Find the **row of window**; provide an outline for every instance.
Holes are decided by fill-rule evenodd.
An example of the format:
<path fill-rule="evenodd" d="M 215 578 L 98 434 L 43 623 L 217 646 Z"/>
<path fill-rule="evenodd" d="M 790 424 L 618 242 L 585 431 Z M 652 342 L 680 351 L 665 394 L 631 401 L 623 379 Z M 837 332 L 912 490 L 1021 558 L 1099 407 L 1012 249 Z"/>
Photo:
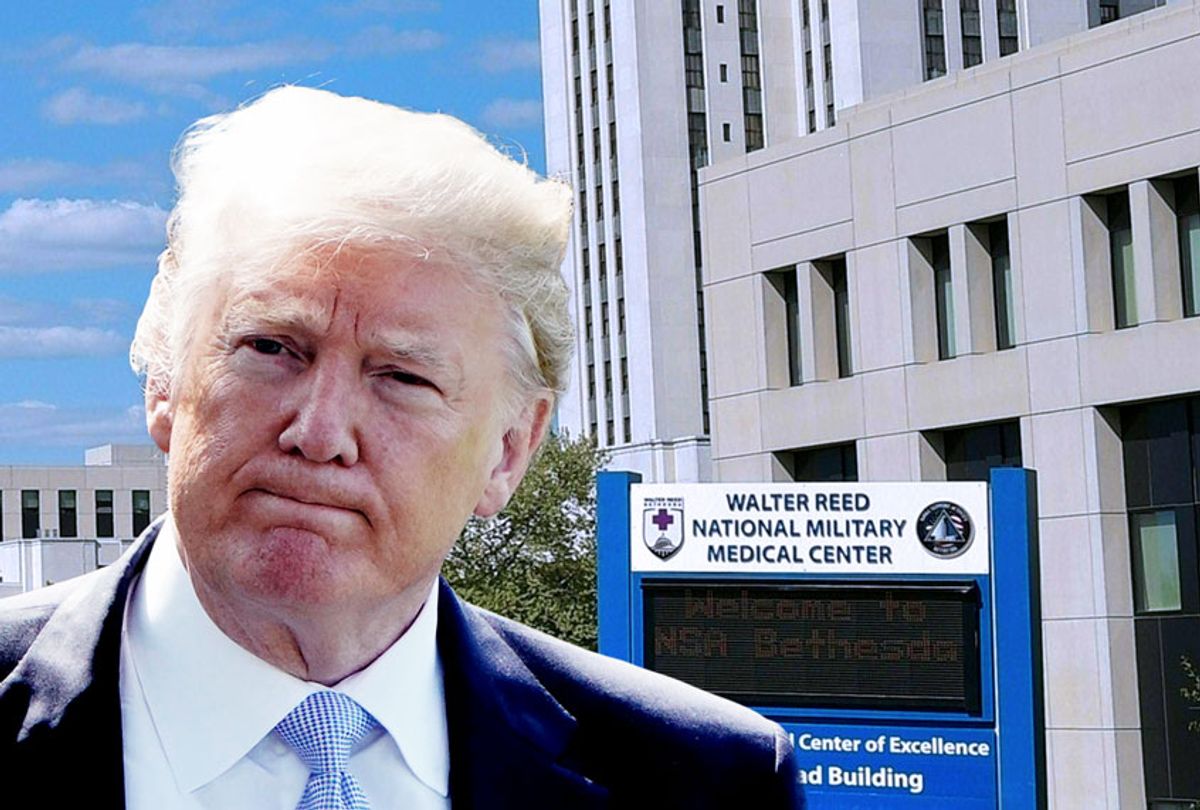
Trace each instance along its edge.
<path fill-rule="evenodd" d="M 1081 197 L 1085 285 L 1089 293 L 1091 326 L 1094 331 L 1129 328 L 1147 320 L 1165 320 L 1200 315 L 1200 180 L 1195 169 L 1180 174 L 1145 181 L 1140 187 L 1150 219 L 1141 239 L 1173 232 L 1173 242 L 1144 252 L 1155 266 L 1137 267 L 1129 186 Z M 1005 350 L 1017 345 L 1016 305 L 1008 217 L 1004 215 L 962 225 L 963 248 L 952 258 L 950 229 L 913 236 L 907 239 L 915 357 L 918 361 L 947 360 L 966 352 Z M 767 273 L 775 305 L 783 308 L 789 385 L 853 375 L 849 284 L 845 253 Z M 956 312 L 955 261 L 966 261 L 961 273 L 967 286 L 971 312 Z M 1153 278 L 1154 301 L 1139 301 L 1138 280 L 1142 274 Z M 963 334 L 972 342 L 970 347 L 960 345 Z"/>
<path fill-rule="evenodd" d="M 41 517 L 41 491 L 34 489 L 21 489 L 19 493 L 21 512 L 21 538 L 37 538 L 42 534 Z M 65 538 L 78 537 L 78 494 L 76 490 L 57 490 L 58 514 L 57 536 Z M 96 489 L 94 494 L 96 538 L 114 538 L 114 490 Z M 133 534 L 137 537 L 149 524 L 151 519 L 150 490 L 131 490 L 131 508 L 133 519 Z M 2 522 L 4 492 L 0 490 L 0 520 Z M 0 537 L 4 537 L 0 521 Z"/>
<path fill-rule="evenodd" d="M 926 80 L 934 79 L 946 74 L 945 17 L 947 4 L 951 4 L 955 0 L 922 0 L 922 32 L 924 43 L 924 75 Z M 980 0 L 958 0 L 961 37 L 962 62 L 965 69 L 983 63 L 983 33 L 980 6 Z M 1019 51 L 1019 30 L 1017 4 L 1016 0 L 995 0 L 998 26 L 999 55 L 1003 57 Z"/>
<path fill-rule="evenodd" d="M 987 481 L 991 469 L 998 467 L 1022 467 L 1020 428 L 1017 420 L 1005 421 L 937 431 L 924 431 L 922 439 L 944 466 L 944 479 L 950 481 Z M 775 452 L 776 459 L 794 482 L 850 482 L 858 480 L 858 470 L 856 442 L 848 442 L 824 446 Z"/>

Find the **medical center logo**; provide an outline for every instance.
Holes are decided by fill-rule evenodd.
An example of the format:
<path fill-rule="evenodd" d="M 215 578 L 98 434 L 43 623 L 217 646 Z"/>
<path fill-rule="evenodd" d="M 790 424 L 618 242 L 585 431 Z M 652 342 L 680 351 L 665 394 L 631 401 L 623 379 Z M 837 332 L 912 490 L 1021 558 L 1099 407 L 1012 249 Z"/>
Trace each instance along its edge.
<path fill-rule="evenodd" d="M 964 553 L 970 545 L 974 534 L 971 519 L 964 509 L 955 503 L 943 501 L 929 505 L 921 512 L 916 524 L 918 538 L 927 551 L 934 556 L 943 559 L 955 558 Z"/>
<path fill-rule="evenodd" d="M 660 559 L 665 560 L 673 556 L 681 549 L 684 542 L 684 503 L 682 498 L 646 498 L 644 505 L 643 528 L 643 540 L 647 548 Z"/>

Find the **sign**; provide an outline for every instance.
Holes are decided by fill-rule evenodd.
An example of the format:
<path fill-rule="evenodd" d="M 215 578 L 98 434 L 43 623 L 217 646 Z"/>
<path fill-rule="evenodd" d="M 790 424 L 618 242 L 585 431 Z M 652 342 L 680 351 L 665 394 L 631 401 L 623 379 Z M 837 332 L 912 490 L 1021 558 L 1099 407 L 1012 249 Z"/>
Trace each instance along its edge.
<path fill-rule="evenodd" d="M 633 473 L 604 472 L 598 477 L 599 650 L 745 704 L 780 724 L 791 737 L 811 810 L 912 808 L 946 810 L 1044 806 L 1046 801 L 1044 735 L 1037 601 L 1036 480 L 1032 470 L 997 469 L 983 482 L 641 484 Z"/>
<path fill-rule="evenodd" d="M 913 484 L 755 484 L 735 485 L 675 484 L 632 485 L 630 497 L 630 551 L 632 571 L 647 573 L 680 572 L 847 574 L 987 574 L 989 570 L 989 534 L 986 484 L 979 482 L 942 482 Z"/>
<path fill-rule="evenodd" d="M 996 808 L 995 797 L 982 798 L 978 786 L 992 786 L 995 780 L 996 750 L 994 733 L 989 729 L 926 729 L 918 727 L 891 725 L 856 726 L 832 724 L 795 724 L 783 723 L 796 751 L 800 781 L 805 784 L 812 808 L 922 808 Z"/>
<path fill-rule="evenodd" d="M 974 584 L 866 584 L 842 585 L 763 582 L 683 582 L 668 580 L 643 583 L 645 666 L 746 705 L 761 707 L 847 707 L 964 712 L 977 715 L 980 710 L 979 594 Z"/>

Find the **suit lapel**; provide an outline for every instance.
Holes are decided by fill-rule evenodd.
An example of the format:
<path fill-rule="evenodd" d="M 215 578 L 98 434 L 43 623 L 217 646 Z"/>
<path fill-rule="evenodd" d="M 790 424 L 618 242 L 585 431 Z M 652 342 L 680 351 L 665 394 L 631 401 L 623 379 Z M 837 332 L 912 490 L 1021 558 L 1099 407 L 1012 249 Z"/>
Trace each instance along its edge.
<path fill-rule="evenodd" d="M 561 764 L 576 729 L 576 720 L 556 701 L 491 625 L 478 613 L 464 607 L 443 580 L 439 603 L 439 651 L 443 660 L 451 754 L 450 788 L 454 810 L 529 810 L 570 808 L 577 810 L 606 807 L 607 790 Z"/>
<path fill-rule="evenodd" d="M 16 741 L 6 740 L 3 745 L 13 745 L 5 770 L 22 776 L 15 782 L 28 786 L 41 806 L 86 806 L 98 808 L 118 808 L 124 805 L 123 759 L 119 686 L 121 632 L 124 608 L 131 583 L 140 570 L 160 524 L 156 523 L 114 564 L 89 576 L 86 582 L 62 587 L 69 589 L 13 671 L 0 684 L 0 710 L 5 728 L 17 728 Z M 63 763 L 69 763 L 70 778 L 64 778 Z"/>

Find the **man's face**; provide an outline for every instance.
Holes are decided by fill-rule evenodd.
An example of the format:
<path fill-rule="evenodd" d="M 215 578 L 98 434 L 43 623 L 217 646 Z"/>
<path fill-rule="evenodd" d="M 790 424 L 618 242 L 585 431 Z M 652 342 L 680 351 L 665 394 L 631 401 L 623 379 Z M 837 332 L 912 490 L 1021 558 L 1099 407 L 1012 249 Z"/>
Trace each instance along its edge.
<path fill-rule="evenodd" d="M 211 318 L 199 324 L 172 400 L 149 400 L 150 433 L 170 456 L 170 498 L 182 554 L 198 593 L 246 609 L 302 613 L 332 606 L 378 610 L 399 598 L 423 597 L 469 514 L 497 512 L 519 481 L 546 416 L 547 402 L 507 420 L 503 412 L 510 393 L 502 310 L 497 296 L 468 288 L 457 270 L 424 264 L 401 255 L 344 251 L 318 269 L 313 261 L 300 259 L 284 277 L 233 295 L 223 292 Z"/>

